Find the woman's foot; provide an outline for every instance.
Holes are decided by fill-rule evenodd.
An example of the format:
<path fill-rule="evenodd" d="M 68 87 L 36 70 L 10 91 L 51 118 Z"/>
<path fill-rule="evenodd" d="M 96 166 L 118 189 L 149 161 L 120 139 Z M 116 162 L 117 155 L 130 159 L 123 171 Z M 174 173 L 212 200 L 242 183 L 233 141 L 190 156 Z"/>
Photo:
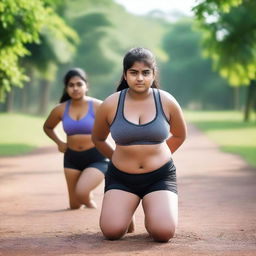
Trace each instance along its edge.
<path fill-rule="evenodd" d="M 97 207 L 97 205 L 95 201 L 94 200 L 90 200 L 89 202 L 84 205 L 88 208 L 96 209 Z"/>

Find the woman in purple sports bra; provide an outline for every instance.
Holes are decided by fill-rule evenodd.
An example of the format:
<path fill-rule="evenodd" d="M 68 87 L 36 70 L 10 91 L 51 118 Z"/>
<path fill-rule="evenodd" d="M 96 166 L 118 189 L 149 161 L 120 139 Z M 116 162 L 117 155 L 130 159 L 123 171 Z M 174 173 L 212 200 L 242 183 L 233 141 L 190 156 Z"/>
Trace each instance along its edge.
<path fill-rule="evenodd" d="M 112 240 L 121 238 L 134 225 L 133 216 L 136 209 L 141 201 L 145 216 L 145 228 L 154 240 L 160 242 L 166 242 L 173 237 L 177 226 L 178 216 L 178 197 L 176 177 L 176 168 L 173 162 L 172 155 L 181 145 L 184 141 L 186 136 L 186 126 L 180 106 L 171 94 L 163 90 L 158 89 L 157 72 L 155 58 L 149 50 L 144 48 L 132 48 L 125 56 L 123 60 L 123 73 L 116 93 L 109 96 L 101 105 L 97 114 L 93 131 L 92 138 L 96 146 L 110 161 L 105 177 L 105 190 L 100 219 L 100 227 L 105 237 Z M 115 148 L 106 140 L 110 132 L 116 144 Z"/>
<path fill-rule="evenodd" d="M 45 132 L 57 145 L 60 152 L 64 153 L 64 171 L 68 189 L 70 209 L 78 209 L 83 205 L 89 208 L 96 208 L 96 204 L 93 199 L 92 190 L 96 188 L 103 180 L 108 164 L 108 159 L 99 152 L 92 141 L 91 136 L 95 118 L 95 114 L 101 103 L 98 99 L 87 96 L 86 93 L 88 90 L 88 84 L 85 72 L 79 68 L 75 68 L 68 71 L 64 78 L 64 89 L 63 94 L 60 100 L 60 104 L 53 109 L 45 122 L 43 128 Z M 61 120 L 67 137 L 66 142 L 62 141 L 61 139 L 55 131 L 55 128 Z"/>

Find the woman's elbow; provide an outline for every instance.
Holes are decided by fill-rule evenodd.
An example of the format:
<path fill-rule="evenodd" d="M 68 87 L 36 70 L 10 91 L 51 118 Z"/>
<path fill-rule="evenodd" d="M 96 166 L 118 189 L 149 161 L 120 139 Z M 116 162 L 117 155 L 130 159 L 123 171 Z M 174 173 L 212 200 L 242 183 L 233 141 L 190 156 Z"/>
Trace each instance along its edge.
<path fill-rule="evenodd" d="M 187 133 L 183 135 L 181 139 L 182 140 L 182 144 L 187 138 Z"/>
<path fill-rule="evenodd" d="M 45 123 L 43 126 L 43 130 L 46 134 L 49 129 Z"/>
<path fill-rule="evenodd" d="M 97 146 L 99 142 L 99 138 L 98 140 L 97 135 L 96 137 L 94 133 L 93 132 L 91 138 L 93 143 L 94 143 L 95 146 Z"/>

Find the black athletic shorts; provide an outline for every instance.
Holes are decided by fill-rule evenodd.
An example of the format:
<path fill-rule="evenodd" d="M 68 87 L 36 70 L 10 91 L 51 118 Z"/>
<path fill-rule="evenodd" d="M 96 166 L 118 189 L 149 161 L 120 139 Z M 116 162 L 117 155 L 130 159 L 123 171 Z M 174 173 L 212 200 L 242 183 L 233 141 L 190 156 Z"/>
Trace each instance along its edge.
<path fill-rule="evenodd" d="M 173 192 L 177 194 L 176 172 L 176 168 L 174 164 L 172 159 L 158 169 L 148 173 L 138 174 L 132 174 L 121 171 L 114 166 L 111 161 L 109 164 L 108 169 L 105 175 L 105 192 L 112 189 L 117 189 L 129 192 L 138 195 L 141 199 L 147 194 L 153 192 L 153 191 L 166 190 Z"/>
<path fill-rule="evenodd" d="M 96 168 L 105 174 L 106 171 L 108 167 L 108 162 L 109 164 L 108 158 L 104 157 L 95 147 L 84 151 L 76 151 L 68 148 L 64 154 L 64 168 L 68 168 L 75 169 L 81 171 L 82 171 L 86 168 L 92 167 Z"/>

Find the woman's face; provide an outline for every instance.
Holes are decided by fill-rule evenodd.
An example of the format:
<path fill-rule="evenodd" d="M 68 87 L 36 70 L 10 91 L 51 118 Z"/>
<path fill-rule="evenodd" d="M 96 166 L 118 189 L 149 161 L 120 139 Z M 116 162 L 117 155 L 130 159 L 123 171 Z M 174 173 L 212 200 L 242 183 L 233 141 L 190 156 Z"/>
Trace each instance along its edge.
<path fill-rule="evenodd" d="M 79 99 L 83 97 L 88 90 L 86 82 L 78 76 L 73 76 L 68 82 L 66 89 L 69 96 L 73 99 Z"/>
<path fill-rule="evenodd" d="M 151 86 L 155 78 L 154 70 L 150 68 L 143 62 L 135 62 L 133 66 L 126 71 L 126 74 L 124 74 L 124 77 L 128 84 L 129 88 L 137 92 L 144 92 L 148 90 Z"/>

